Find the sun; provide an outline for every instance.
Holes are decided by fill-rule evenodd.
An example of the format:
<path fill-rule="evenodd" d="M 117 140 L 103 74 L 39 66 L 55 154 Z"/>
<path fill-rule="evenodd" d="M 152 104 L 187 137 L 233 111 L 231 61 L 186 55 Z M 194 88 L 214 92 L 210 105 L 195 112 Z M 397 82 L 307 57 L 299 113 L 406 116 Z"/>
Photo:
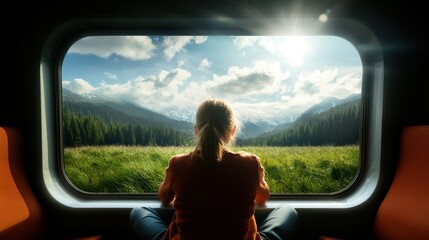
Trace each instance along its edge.
<path fill-rule="evenodd" d="M 293 67 L 297 67 L 302 66 L 304 62 L 304 58 L 308 53 L 310 49 L 304 37 L 294 36 L 292 37 L 287 37 L 284 42 L 280 45 L 280 50 L 281 54 L 285 57 L 288 63 Z"/>

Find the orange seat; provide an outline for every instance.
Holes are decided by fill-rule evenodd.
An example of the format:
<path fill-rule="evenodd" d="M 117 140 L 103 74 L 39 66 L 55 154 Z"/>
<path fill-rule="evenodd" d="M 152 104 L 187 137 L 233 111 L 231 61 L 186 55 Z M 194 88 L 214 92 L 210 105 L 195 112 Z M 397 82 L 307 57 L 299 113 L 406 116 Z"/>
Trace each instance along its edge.
<path fill-rule="evenodd" d="M 429 125 L 423 126 L 413 126 L 407 127 L 403 130 L 401 138 L 400 153 L 398 165 L 394 179 L 390 188 L 379 208 L 376 215 L 373 229 L 374 239 L 389 240 L 429 239 Z M 320 240 L 338 240 L 340 239 L 330 236 L 321 236 Z"/>
<path fill-rule="evenodd" d="M 374 234 L 377 239 L 429 239 L 429 125 L 427 126 L 418 126 L 408 127 L 404 129 L 401 140 L 400 153 L 400 157 L 395 177 L 391 186 L 376 215 L 374 229 Z"/>
<path fill-rule="evenodd" d="M 0 127 L 0 240 L 7 240 L 45 239 L 68 239 L 64 236 L 57 236 L 61 233 L 50 233 L 46 219 L 42 209 L 31 188 L 25 173 L 23 158 L 23 139 L 18 129 L 7 127 Z M 75 238 L 75 240 L 99 240 L 103 238 L 100 234 L 93 236 L 88 236 L 81 238 Z"/>
<path fill-rule="evenodd" d="M 1 214 L 0 221 L 0 239 L 43 239 L 46 235 L 45 228 L 46 226 L 42 210 L 31 189 L 26 177 L 23 165 L 22 148 L 22 138 L 18 130 L 14 128 L 0 127 L 0 210 Z"/>

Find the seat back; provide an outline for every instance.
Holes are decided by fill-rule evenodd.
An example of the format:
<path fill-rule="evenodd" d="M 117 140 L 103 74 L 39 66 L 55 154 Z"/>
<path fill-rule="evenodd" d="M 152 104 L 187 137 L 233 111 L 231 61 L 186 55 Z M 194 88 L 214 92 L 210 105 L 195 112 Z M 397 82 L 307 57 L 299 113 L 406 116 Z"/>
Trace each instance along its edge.
<path fill-rule="evenodd" d="M 425 126 L 415 126 L 405 128 L 402 134 L 400 150 L 400 157 L 395 177 L 391 186 L 376 215 L 374 227 L 374 234 L 376 239 L 429 239 L 429 125 Z"/>
<path fill-rule="evenodd" d="M 41 208 L 31 189 L 24 170 L 23 157 L 22 138 L 19 131 L 15 128 L 0 127 L 0 214 L 0 239 L 43 239 L 45 236 L 45 223 Z"/>

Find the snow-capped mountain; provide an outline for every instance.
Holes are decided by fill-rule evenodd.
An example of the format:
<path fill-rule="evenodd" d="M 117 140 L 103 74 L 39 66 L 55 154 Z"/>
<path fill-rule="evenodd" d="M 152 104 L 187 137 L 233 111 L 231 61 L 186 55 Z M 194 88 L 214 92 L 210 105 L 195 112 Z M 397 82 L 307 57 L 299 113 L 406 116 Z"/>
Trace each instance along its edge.
<path fill-rule="evenodd" d="M 135 119 L 132 121 L 147 121 L 174 129 L 192 133 L 193 125 L 195 121 L 195 114 L 194 110 L 178 108 L 173 106 L 167 109 L 163 109 L 162 113 L 154 111 L 142 106 L 137 105 L 133 103 L 118 99 L 111 99 L 94 95 L 88 96 L 76 94 L 66 89 L 63 89 L 63 103 L 72 108 L 87 112 L 89 114 L 101 114 L 113 116 L 117 118 Z M 323 113 L 339 105 L 360 99 L 360 94 L 354 94 L 344 99 L 340 99 L 332 97 L 324 100 L 318 104 L 312 106 L 300 114 L 298 112 L 294 113 L 280 114 L 274 119 L 266 120 L 257 119 L 253 120 L 248 119 L 243 120 L 239 123 L 240 127 L 237 138 L 249 138 L 253 137 L 276 130 L 282 129 L 288 126 L 292 123 L 306 117 Z"/>
<path fill-rule="evenodd" d="M 360 94 L 353 94 L 346 98 L 342 99 L 340 99 L 333 97 L 328 98 L 324 100 L 318 104 L 314 105 L 307 110 L 303 112 L 300 116 L 312 114 L 319 114 L 327 111 L 341 104 L 342 104 L 354 101 L 360 98 Z"/>

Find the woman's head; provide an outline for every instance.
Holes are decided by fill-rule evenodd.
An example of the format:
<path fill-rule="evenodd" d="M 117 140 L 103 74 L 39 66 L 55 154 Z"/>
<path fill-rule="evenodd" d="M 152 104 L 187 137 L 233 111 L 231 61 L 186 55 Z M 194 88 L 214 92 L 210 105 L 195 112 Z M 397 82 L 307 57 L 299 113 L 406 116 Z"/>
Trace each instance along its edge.
<path fill-rule="evenodd" d="M 236 127 L 234 114 L 231 107 L 225 102 L 221 100 L 211 99 L 203 102 L 199 107 L 196 116 L 195 132 L 198 139 L 197 149 L 201 150 L 204 159 L 210 163 L 214 163 L 221 160 L 223 152 L 226 150 L 226 145 L 232 141 L 235 133 Z"/>

